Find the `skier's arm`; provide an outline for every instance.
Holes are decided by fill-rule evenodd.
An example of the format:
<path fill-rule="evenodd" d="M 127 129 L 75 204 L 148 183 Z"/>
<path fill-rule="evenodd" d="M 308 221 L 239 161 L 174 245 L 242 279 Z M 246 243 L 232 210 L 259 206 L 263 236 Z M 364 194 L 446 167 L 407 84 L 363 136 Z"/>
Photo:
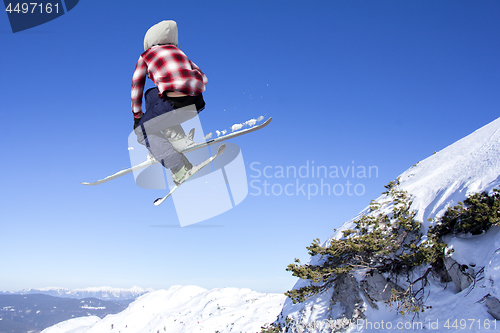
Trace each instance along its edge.
<path fill-rule="evenodd" d="M 206 88 L 206 87 L 208 80 L 206 76 L 197 65 L 190 60 L 189 61 L 191 66 L 193 70 L 199 72 L 202 77 L 203 81 L 203 87 L 204 85 L 203 92 Z"/>
<path fill-rule="evenodd" d="M 142 96 L 144 88 L 146 78 L 147 74 L 147 66 L 144 60 L 141 56 L 137 62 L 132 81 L 131 99 L 132 111 L 134 115 L 134 118 L 142 118 Z"/>

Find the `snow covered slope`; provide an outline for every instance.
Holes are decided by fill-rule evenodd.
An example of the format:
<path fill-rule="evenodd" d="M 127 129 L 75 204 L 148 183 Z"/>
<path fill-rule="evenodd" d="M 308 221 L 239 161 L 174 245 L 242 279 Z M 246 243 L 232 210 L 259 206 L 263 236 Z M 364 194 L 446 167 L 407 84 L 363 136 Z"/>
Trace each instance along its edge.
<path fill-rule="evenodd" d="M 484 191 L 489 192 L 500 184 L 500 118 L 494 121 L 442 150 L 419 162 L 400 175 L 400 188 L 412 195 L 412 210 L 416 212 L 416 219 L 422 222 L 424 226 L 428 226 L 428 219 L 442 215 L 448 207 L 456 205 L 458 201 L 463 200 L 470 194 Z M 355 218 L 347 223 L 328 239 L 337 238 L 342 235 L 340 230 L 351 229 Z M 368 206 L 360 215 L 369 213 Z M 382 201 L 385 196 L 381 196 L 375 201 Z"/>
<path fill-rule="evenodd" d="M 473 193 L 485 191 L 489 192 L 500 185 L 500 118 L 411 167 L 401 175 L 399 189 L 407 191 L 412 197 L 413 203 L 411 207 L 416 213 L 416 218 L 423 223 L 425 235 L 429 224 L 428 219 L 442 215 L 448 207 L 455 205 Z M 489 332 L 500 331 L 500 322 L 496 322 L 491 314 L 484 297 L 489 295 L 500 299 L 500 228 L 494 226 L 485 234 L 477 236 L 450 237 L 446 241 L 454 250 L 450 257 L 460 264 L 466 264 L 470 272 L 477 275 L 477 283 L 463 291 L 457 290 L 453 283 L 443 284 L 435 281 L 430 288 L 430 294 L 425 304 L 432 307 L 415 319 L 417 326 L 405 326 L 405 332 L 420 332 L 424 331 L 443 332 L 459 331 L 464 332 Z M 292 304 L 291 299 L 286 300 L 282 314 L 284 318 L 292 318 L 297 323 L 295 332 L 330 332 L 334 321 L 345 311 L 338 304 L 331 301 L 333 292 L 331 288 L 327 293 L 300 304 Z M 345 326 L 347 331 L 366 332 L 386 332 L 390 330 L 389 325 L 394 329 L 409 322 L 408 316 L 404 318 L 392 311 L 381 301 L 377 310 L 368 305 L 365 297 L 361 295 L 365 319 L 359 319 L 360 326 Z M 332 235 L 325 243 L 332 239 L 341 239 L 343 230 L 354 228 L 353 221 L 370 211 L 368 207 L 353 219 L 347 222 Z M 310 283 L 299 280 L 294 288 L 299 288 Z M 386 196 L 381 196 L 375 201 L 382 203 Z M 319 258 L 311 258 L 310 263 L 315 263 Z M 343 325 L 337 321 L 335 325 Z"/>
<path fill-rule="evenodd" d="M 224 288 L 209 290 L 193 286 L 174 286 L 166 290 L 161 290 L 149 293 L 137 299 L 124 311 L 115 315 L 109 315 L 101 320 L 97 317 L 90 317 L 78 318 L 66 321 L 46 329 L 42 333 L 76 333 L 129 332 L 137 333 L 156 332 L 211 332 L 260 332 L 260 327 L 275 320 L 281 309 L 285 298 L 283 294 L 267 294 L 255 292 L 248 289 Z"/>

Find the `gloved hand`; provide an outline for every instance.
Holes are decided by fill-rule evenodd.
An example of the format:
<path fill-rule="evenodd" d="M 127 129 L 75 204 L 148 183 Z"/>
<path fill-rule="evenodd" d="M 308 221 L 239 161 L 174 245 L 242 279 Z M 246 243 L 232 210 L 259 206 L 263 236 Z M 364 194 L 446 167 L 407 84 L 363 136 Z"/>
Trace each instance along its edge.
<path fill-rule="evenodd" d="M 141 118 L 134 118 L 134 131 L 139 125 L 139 121 L 140 123 Z"/>
<path fill-rule="evenodd" d="M 143 115 L 142 111 L 141 111 L 137 114 L 133 113 L 134 117 L 134 131 L 139 125 L 139 123 Z"/>

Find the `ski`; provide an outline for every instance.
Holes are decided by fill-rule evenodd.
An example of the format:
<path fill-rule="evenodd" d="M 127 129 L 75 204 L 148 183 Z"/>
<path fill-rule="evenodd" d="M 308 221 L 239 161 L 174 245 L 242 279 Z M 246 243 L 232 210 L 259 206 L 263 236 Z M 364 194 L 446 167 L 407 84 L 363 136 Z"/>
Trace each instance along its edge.
<path fill-rule="evenodd" d="M 147 158 L 149 159 L 137 165 L 127 169 L 122 170 L 114 174 L 100 180 L 91 183 L 85 182 L 81 182 L 81 184 L 91 186 L 98 185 L 109 181 L 128 174 L 155 164 L 159 162 L 156 159 L 152 158 L 151 159 Z"/>
<path fill-rule="evenodd" d="M 226 148 L 226 144 L 221 144 L 223 145 L 220 145 L 217 151 L 216 155 L 213 156 L 201 163 L 192 167 L 192 169 L 188 171 L 181 183 L 180 183 L 173 187 L 167 195 L 161 198 L 157 198 L 154 202 L 154 206 L 158 206 L 174 193 L 174 191 L 190 178 L 203 168 L 208 165 L 214 160 L 222 154 Z"/>
<path fill-rule="evenodd" d="M 249 128 L 233 132 L 219 137 L 214 139 L 210 139 L 203 143 L 192 145 L 182 150 L 182 153 L 186 153 L 192 151 L 223 141 L 243 135 L 249 133 L 256 131 L 265 127 L 272 121 L 272 117 L 271 117 L 261 124 L 253 126 Z"/>
<path fill-rule="evenodd" d="M 181 150 L 181 153 L 186 153 L 224 141 L 230 139 L 249 133 L 256 131 L 265 127 L 272 121 L 272 117 L 271 117 L 261 124 L 252 126 L 252 127 L 237 131 L 224 135 L 218 137 L 207 141 L 202 143 L 195 143 Z M 156 159 L 152 158 L 148 158 L 147 160 L 141 163 L 130 168 L 125 169 L 118 172 L 109 176 L 94 182 L 81 182 L 82 185 L 92 186 L 101 184 L 136 171 L 158 163 Z"/>

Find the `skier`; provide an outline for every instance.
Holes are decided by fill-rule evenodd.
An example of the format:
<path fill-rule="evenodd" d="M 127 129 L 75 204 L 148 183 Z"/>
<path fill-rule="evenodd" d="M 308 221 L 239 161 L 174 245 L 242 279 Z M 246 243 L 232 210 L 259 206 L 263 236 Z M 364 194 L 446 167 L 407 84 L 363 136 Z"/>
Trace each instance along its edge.
<path fill-rule="evenodd" d="M 176 21 L 168 20 L 152 26 L 147 32 L 144 39 L 144 51 L 139 58 L 133 75 L 131 95 L 132 109 L 134 117 L 134 130 L 137 135 L 139 143 L 145 145 L 154 157 L 166 168 L 171 170 L 174 183 L 179 184 L 192 166 L 185 156 L 174 148 L 170 141 L 186 136 L 180 124 L 194 117 L 204 109 L 205 104 L 202 93 L 206 90 L 207 77 L 178 47 L 178 33 Z M 146 112 L 142 113 L 142 96 L 147 75 L 157 86 L 146 91 L 144 95 L 146 107 Z"/>

